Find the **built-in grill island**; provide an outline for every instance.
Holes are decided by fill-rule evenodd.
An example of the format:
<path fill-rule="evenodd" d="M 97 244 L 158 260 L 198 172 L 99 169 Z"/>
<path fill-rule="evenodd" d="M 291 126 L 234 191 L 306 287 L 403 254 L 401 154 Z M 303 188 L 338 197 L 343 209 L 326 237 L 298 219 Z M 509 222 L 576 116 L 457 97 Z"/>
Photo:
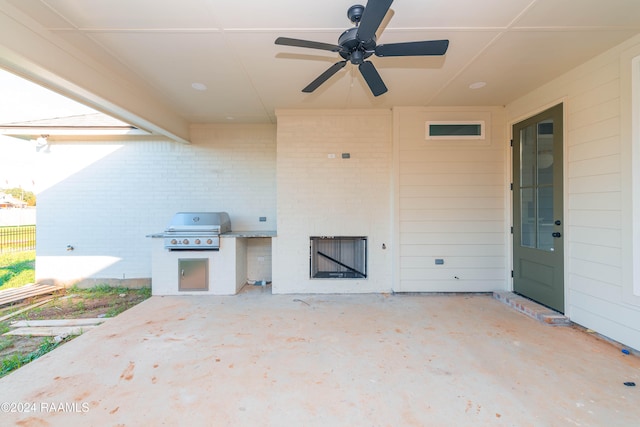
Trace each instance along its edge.
<path fill-rule="evenodd" d="M 264 231 L 232 231 L 230 216 L 225 212 L 177 212 L 163 232 L 148 235 L 152 241 L 152 295 L 235 295 L 247 282 L 247 239 L 259 237 L 274 237 L 276 232 Z"/>

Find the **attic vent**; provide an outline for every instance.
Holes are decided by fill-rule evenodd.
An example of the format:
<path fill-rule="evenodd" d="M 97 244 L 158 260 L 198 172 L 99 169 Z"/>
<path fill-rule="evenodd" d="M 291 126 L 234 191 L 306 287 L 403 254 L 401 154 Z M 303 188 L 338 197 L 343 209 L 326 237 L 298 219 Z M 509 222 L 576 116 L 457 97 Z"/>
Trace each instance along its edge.
<path fill-rule="evenodd" d="M 426 139 L 430 140 L 443 139 L 453 139 L 457 140 L 468 139 L 474 139 L 483 140 L 485 137 L 485 125 L 484 121 L 467 121 L 463 122 L 441 121 L 426 121 Z"/>

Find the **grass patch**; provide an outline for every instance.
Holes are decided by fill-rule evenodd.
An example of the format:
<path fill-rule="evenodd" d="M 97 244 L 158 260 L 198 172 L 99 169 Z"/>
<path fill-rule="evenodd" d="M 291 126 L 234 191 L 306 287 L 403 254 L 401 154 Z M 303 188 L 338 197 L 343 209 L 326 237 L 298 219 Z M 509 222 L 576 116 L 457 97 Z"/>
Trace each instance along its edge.
<path fill-rule="evenodd" d="M 136 289 L 121 287 L 114 287 L 107 285 L 98 285 L 90 288 L 81 288 L 74 286 L 66 289 L 52 301 L 42 306 L 32 309 L 27 312 L 17 315 L 15 319 L 27 320 L 100 317 L 114 317 L 150 297 L 152 292 L 150 287 L 144 287 Z"/>
<path fill-rule="evenodd" d="M 19 314 L 5 322 L 0 322 L 0 378 L 68 341 L 74 337 L 68 337 L 57 344 L 51 337 L 43 340 L 39 337 L 31 336 L 1 336 L 1 334 L 11 329 L 11 322 L 15 320 L 34 320 L 109 317 L 114 317 L 132 307 L 138 304 L 151 296 L 151 287 L 136 289 L 101 285 L 91 288 L 84 288 L 72 287 L 57 293 L 52 301 Z M 30 303 L 26 302 L 13 307 L 0 308 L 0 315 L 8 314 Z"/>
<path fill-rule="evenodd" d="M 139 294 L 141 296 L 151 297 L 151 287 L 145 287 L 137 289 L 133 289 L 124 287 L 113 287 L 106 284 L 100 284 L 90 288 L 80 288 L 75 285 L 68 289 L 66 293 L 81 295 L 86 298 L 99 298 L 117 295 L 133 293 Z"/>
<path fill-rule="evenodd" d="M 1 351 L 12 346 L 13 344 L 13 340 L 11 337 L 7 336 L 2 336 L 2 335 L 10 330 L 9 326 L 7 322 L 0 322 L 0 351 Z"/>
<path fill-rule="evenodd" d="M 68 337 L 60 341 L 56 341 L 46 336 L 43 340 L 38 349 L 25 355 L 19 354 L 13 354 L 2 359 L 2 363 L 0 369 L 0 377 L 4 376 L 26 364 L 38 358 L 54 349 L 64 342 L 74 338 L 72 337 Z"/>
<path fill-rule="evenodd" d="M 1 337 L 0 340 L 0 351 L 4 350 L 11 347 L 14 344 L 13 339 L 6 337 Z"/>
<path fill-rule="evenodd" d="M 0 290 L 19 287 L 29 283 L 35 283 L 35 251 L 25 251 L 23 252 L 0 254 Z"/>

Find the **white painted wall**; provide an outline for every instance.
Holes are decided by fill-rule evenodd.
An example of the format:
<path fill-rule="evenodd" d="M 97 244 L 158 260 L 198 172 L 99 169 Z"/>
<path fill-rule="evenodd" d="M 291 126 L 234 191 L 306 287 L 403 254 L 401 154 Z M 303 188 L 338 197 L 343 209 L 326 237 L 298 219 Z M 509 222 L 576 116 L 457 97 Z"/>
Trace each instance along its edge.
<path fill-rule="evenodd" d="M 274 239 L 273 258 L 273 293 L 296 293 L 383 292 L 392 290 L 392 253 L 395 249 L 391 243 L 391 209 L 392 113 L 388 110 L 279 110 L 278 114 L 277 175 L 278 237 Z M 364 279 L 310 279 L 309 257 L 310 253 L 309 240 L 311 236 L 368 236 L 368 277 Z M 350 159 L 342 159 L 342 153 L 350 153 Z"/>
<path fill-rule="evenodd" d="M 94 282 L 143 279 L 148 281 L 151 276 L 151 241 L 145 235 L 162 231 L 176 211 L 227 211 L 231 217 L 233 230 L 276 230 L 275 160 L 276 152 L 275 125 L 199 125 L 192 128 L 192 145 L 159 141 L 138 141 L 90 143 L 52 143 L 49 152 L 39 156 L 38 205 L 40 212 L 38 219 L 36 272 L 38 280 L 54 279 L 59 282 L 72 283 L 81 279 L 89 279 Z M 248 239 L 249 253 L 256 253 L 248 261 L 248 271 L 261 278 L 270 279 L 270 265 L 258 261 L 258 256 L 269 257 L 269 251 L 263 241 L 256 241 L 257 250 L 251 249 L 253 239 Z M 268 218 L 266 222 L 259 222 L 260 215 Z M 74 251 L 67 251 L 67 245 L 74 246 Z"/>
<path fill-rule="evenodd" d="M 632 272 L 635 257 L 629 256 L 633 248 L 632 236 L 633 224 L 632 201 L 640 196 L 631 181 L 632 154 L 638 156 L 638 141 L 631 138 L 630 85 L 631 52 L 635 50 L 640 56 L 640 37 L 636 37 L 594 59 L 505 107 L 510 125 L 562 101 L 565 105 L 565 256 L 566 314 L 575 322 L 640 350 L 640 300 L 632 292 L 634 278 Z"/>
<path fill-rule="evenodd" d="M 4 226 L 33 225 L 36 224 L 36 207 L 29 207 L 27 208 L 6 208 L 0 209 L 0 227 Z"/>
<path fill-rule="evenodd" d="M 505 131 L 504 112 L 502 107 L 466 107 L 410 108 L 394 108 L 394 164 L 396 204 L 397 275 L 397 291 L 449 292 L 507 290 L 509 283 L 507 250 L 509 237 L 508 182 L 506 175 L 506 158 L 509 146 Z M 484 122 L 486 127 L 484 139 L 466 139 L 426 140 L 426 121 Z M 435 265 L 435 259 L 442 259 L 445 264 Z"/>

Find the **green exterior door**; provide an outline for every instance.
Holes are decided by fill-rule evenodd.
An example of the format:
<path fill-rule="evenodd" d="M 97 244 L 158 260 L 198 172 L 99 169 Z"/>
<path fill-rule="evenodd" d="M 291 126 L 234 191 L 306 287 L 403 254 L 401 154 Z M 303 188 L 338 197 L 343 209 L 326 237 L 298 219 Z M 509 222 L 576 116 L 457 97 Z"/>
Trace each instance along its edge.
<path fill-rule="evenodd" d="M 513 263 L 514 291 L 564 314 L 563 217 L 563 112 L 561 104 L 513 126 L 513 215 L 514 219 L 513 236 Z"/>

